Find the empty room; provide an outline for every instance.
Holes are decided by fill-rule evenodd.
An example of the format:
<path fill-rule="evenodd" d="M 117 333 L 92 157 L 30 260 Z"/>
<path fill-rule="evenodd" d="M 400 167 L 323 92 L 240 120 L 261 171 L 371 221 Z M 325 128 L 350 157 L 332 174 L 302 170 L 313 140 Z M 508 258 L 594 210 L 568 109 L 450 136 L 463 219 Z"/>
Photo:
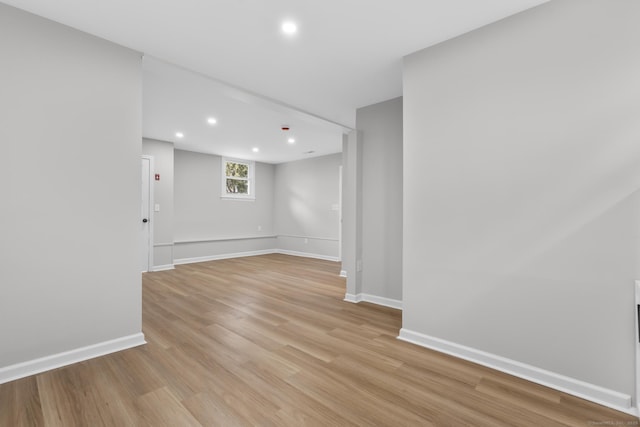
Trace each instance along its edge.
<path fill-rule="evenodd" d="M 361 426 L 559 426 L 640 425 L 640 78 L 640 2 L 634 0 L 465 0 L 305 2 L 259 0 L 184 2 L 4 0 L 0 5 L 0 174 L 2 178 L 0 298 L 0 426 Z"/>

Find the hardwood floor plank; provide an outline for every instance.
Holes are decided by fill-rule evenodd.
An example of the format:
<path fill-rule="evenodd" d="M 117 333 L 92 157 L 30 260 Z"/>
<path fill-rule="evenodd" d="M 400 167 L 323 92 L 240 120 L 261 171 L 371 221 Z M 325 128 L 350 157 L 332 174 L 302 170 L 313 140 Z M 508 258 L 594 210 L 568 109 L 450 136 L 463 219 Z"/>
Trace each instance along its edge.
<path fill-rule="evenodd" d="M 127 393 L 130 398 L 134 398 L 153 391 L 166 385 L 166 381 L 161 373 L 154 369 L 153 365 L 149 360 L 149 355 L 145 348 L 144 350 L 140 349 L 132 349 L 112 354 L 104 358 L 107 366 L 105 370 L 111 374 L 111 378 L 119 384 L 123 393 Z"/>
<path fill-rule="evenodd" d="M 44 421 L 36 378 L 33 376 L 12 382 L 0 387 L 0 426 L 44 426 Z"/>
<path fill-rule="evenodd" d="M 381 398 L 372 390 L 359 388 L 356 384 L 344 379 L 337 380 L 333 377 L 329 377 L 323 373 L 308 370 L 302 371 L 286 381 L 305 394 L 331 408 L 335 411 L 339 411 L 353 422 L 360 425 L 394 426 L 399 425 L 420 425 L 429 426 L 433 425 L 429 420 L 404 410 Z"/>
<path fill-rule="evenodd" d="M 88 362 L 83 362 L 72 366 L 51 371 L 37 376 L 38 388 L 42 403 L 43 416 L 46 426 L 82 426 L 86 425 L 97 426 L 134 425 L 136 416 L 127 393 L 123 386 L 112 377 L 106 365 L 104 358 Z"/>
<path fill-rule="evenodd" d="M 275 415 L 277 419 L 297 420 L 295 425 L 314 425 L 325 424 L 346 426 L 351 425 L 345 418 L 313 399 L 299 392 L 285 380 L 296 374 L 298 370 L 287 375 L 283 375 L 273 370 L 267 365 L 263 364 L 261 360 L 247 362 L 241 365 L 236 365 L 231 368 L 234 374 L 241 378 L 244 382 L 263 395 L 268 395 L 270 400 L 274 402 L 279 408 Z"/>
<path fill-rule="evenodd" d="M 400 311 L 367 303 L 353 304 L 344 302 L 345 280 L 339 277 L 339 263 L 281 255 L 267 255 L 177 266 L 176 270 L 143 274 L 143 330 L 149 344 L 0 385 L 0 427 L 65 426 L 273 426 L 502 426 L 535 427 L 609 425 L 640 425 L 637 418 L 465 361 L 401 341 L 396 338 L 402 322 Z"/>
<path fill-rule="evenodd" d="M 139 425 L 154 426 L 168 426 L 203 427 L 171 392 L 167 387 L 164 387 L 144 395 L 135 400 L 135 404 L 137 411 Z"/>
<path fill-rule="evenodd" d="M 246 419 L 232 408 L 223 400 L 216 396 L 212 396 L 208 393 L 197 393 L 182 402 L 183 404 L 199 422 L 203 426 L 240 427 L 251 425 L 250 421 Z"/>

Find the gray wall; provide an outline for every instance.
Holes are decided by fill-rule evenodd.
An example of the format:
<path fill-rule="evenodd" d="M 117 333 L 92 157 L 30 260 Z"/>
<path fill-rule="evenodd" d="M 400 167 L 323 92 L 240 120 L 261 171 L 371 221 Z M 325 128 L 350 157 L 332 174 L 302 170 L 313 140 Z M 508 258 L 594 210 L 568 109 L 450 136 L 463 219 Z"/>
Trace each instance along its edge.
<path fill-rule="evenodd" d="M 362 293 L 398 301 L 402 301 L 402 201 L 403 197 L 402 166 L 402 146 L 403 142 L 402 123 L 402 97 L 358 109 L 356 116 L 356 124 L 362 143 L 362 276 Z"/>
<path fill-rule="evenodd" d="M 633 396 L 634 392 L 634 279 L 638 278 L 638 186 L 640 182 L 640 30 L 640 1 L 557 0 L 405 58 L 404 75 L 404 301 L 403 328 L 496 354 Z"/>
<path fill-rule="evenodd" d="M 143 153 L 154 157 L 155 173 L 160 173 L 161 181 L 154 181 L 154 202 L 160 204 L 160 212 L 154 213 L 154 265 L 162 268 L 177 263 L 226 257 L 230 255 L 269 252 L 279 250 L 333 259 L 338 257 L 338 245 L 339 211 L 333 209 L 339 202 L 339 178 L 340 154 L 276 165 L 256 163 L 256 201 L 220 199 L 220 156 L 175 150 L 173 143 L 143 139 Z"/>
<path fill-rule="evenodd" d="M 138 262 L 139 256 L 138 230 L 140 217 L 141 61 L 140 54 L 58 24 L 0 4 L 0 49 L 2 53 L 0 111 L 0 139 L 3 151 L 0 160 L 3 203 L 0 212 L 0 254 L 2 261 L 0 272 L 0 367 L 141 333 L 141 280 Z"/>
<path fill-rule="evenodd" d="M 244 256 L 257 255 L 269 253 L 274 253 L 277 244 L 277 240 L 275 236 L 266 236 L 262 237 L 242 238 L 220 238 L 206 239 L 202 241 L 175 242 L 174 249 L 175 264 L 179 264 L 237 257 L 238 256 Z"/>
<path fill-rule="evenodd" d="M 279 164 L 275 166 L 275 231 L 278 236 L 278 249 L 324 256 L 337 259 L 339 255 L 339 222 L 340 218 L 339 205 L 339 170 L 342 160 L 341 153 L 299 161 Z"/>
<path fill-rule="evenodd" d="M 154 204 L 159 204 L 160 211 L 153 214 L 154 247 L 154 266 L 168 266 L 173 264 L 173 247 L 174 235 L 173 228 L 174 216 L 173 212 L 174 208 L 174 148 L 173 143 L 149 139 L 143 139 L 142 144 L 142 154 L 153 156 L 154 160 L 154 174 L 160 174 L 160 180 L 152 182 L 154 197 Z"/>
<path fill-rule="evenodd" d="M 362 144 L 356 129 L 343 136 L 343 150 L 342 215 L 342 274 L 347 275 L 345 299 L 356 303 L 358 297 L 362 292 L 362 273 L 361 269 L 362 247 Z"/>
<path fill-rule="evenodd" d="M 185 258 L 184 253 L 190 254 L 189 258 L 196 258 L 225 253 L 214 248 L 210 245 L 197 245 L 204 249 L 200 253 L 192 248 L 188 249 L 183 247 L 193 241 L 213 240 L 270 236 L 274 235 L 273 219 L 274 203 L 274 165 L 261 163 L 256 163 L 255 180 L 256 201 L 221 199 L 221 160 L 219 156 L 179 150 L 174 151 L 174 237 L 176 244 L 174 256 L 176 260 Z M 250 244 L 245 252 L 252 250 Z"/>

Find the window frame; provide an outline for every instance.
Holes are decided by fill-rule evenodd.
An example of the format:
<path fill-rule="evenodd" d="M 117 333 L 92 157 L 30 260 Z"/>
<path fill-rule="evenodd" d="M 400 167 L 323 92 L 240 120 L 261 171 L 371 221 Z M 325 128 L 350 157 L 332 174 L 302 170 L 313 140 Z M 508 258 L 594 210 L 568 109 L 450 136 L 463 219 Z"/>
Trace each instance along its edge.
<path fill-rule="evenodd" d="M 253 161 L 235 158 L 225 157 L 221 157 L 221 199 L 238 200 L 255 201 L 255 162 Z M 227 193 L 226 181 L 228 178 L 233 179 L 245 180 L 245 179 L 237 177 L 228 177 L 226 174 L 226 164 L 229 162 L 247 165 L 248 169 L 248 172 L 246 180 L 248 182 L 248 194 L 234 193 Z"/>

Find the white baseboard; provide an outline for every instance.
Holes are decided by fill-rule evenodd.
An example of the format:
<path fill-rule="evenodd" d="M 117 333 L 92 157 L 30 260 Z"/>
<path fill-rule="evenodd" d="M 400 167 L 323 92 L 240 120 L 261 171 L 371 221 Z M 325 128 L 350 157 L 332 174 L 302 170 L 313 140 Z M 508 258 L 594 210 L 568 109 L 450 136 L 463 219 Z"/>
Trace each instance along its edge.
<path fill-rule="evenodd" d="M 637 408 L 633 408 L 631 396 L 536 367 L 520 362 L 448 341 L 402 328 L 399 335 L 398 339 L 466 360 L 555 389 L 632 415 L 638 415 Z"/>
<path fill-rule="evenodd" d="M 362 301 L 372 303 L 379 305 L 388 307 L 400 310 L 402 310 L 403 306 L 402 301 L 373 295 L 369 294 L 362 294 Z"/>
<path fill-rule="evenodd" d="M 151 271 L 153 272 L 157 272 L 171 270 L 175 269 L 175 268 L 174 264 L 168 264 L 164 265 L 154 266 Z"/>
<path fill-rule="evenodd" d="M 127 336 L 72 350 L 24 362 L 0 368 L 0 384 L 15 380 L 90 359 L 141 345 L 146 344 L 143 333 L 139 333 L 133 335 Z"/>
<path fill-rule="evenodd" d="M 344 301 L 355 303 L 363 302 L 367 302 L 400 310 L 402 310 L 402 301 L 363 293 L 359 294 L 348 294 L 348 292 L 345 296 Z"/>
<path fill-rule="evenodd" d="M 251 251 L 243 252 L 222 254 L 207 256 L 190 258 L 176 259 L 174 261 L 174 265 L 178 265 L 211 261 L 218 260 L 237 258 L 270 254 L 277 252 L 271 248 L 266 250 Z"/>
<path fill-rule="evenodd" d="M 174 265 L 178 265 L 203 262 L 226 259 L 245 257 L 270 254 L 274 254 L 275 253 L 309 258 L 320 259 L 330 261 L 338 262 L 340 261 L 338 257 L 334 257 L 317 254 L 277 249 L 267 249 L 265 250 L 251 251 L 243 252 L 222 254 L 207 256 L 190 258 L 176 259 L 174 261 Z M 157 271 L 154 267 L 154 271 Z"/>
<path fill-rule="evenodd" d="M 344 301 L 354 303 L 358 303 L 362 301 L 362 300 L 360 297 L 361 294 L 358 294 L 358 295 L 346 293 L 345 296 Z"/>
<path fill-rule="evenodd" d="M 341 270 L 339 276 L 345 278 L 347 278 L 347 271 L 343 270 Z"/>
<path fill-rule="evenodd" d="M 340 261 L 339 257 L 330 256 L 310 253 L 293 251 L 281 249 L 277 249 L 273 252 L 277 253 L 294 256 L 304 257 L 324 260 L 338 262 Z"/>

